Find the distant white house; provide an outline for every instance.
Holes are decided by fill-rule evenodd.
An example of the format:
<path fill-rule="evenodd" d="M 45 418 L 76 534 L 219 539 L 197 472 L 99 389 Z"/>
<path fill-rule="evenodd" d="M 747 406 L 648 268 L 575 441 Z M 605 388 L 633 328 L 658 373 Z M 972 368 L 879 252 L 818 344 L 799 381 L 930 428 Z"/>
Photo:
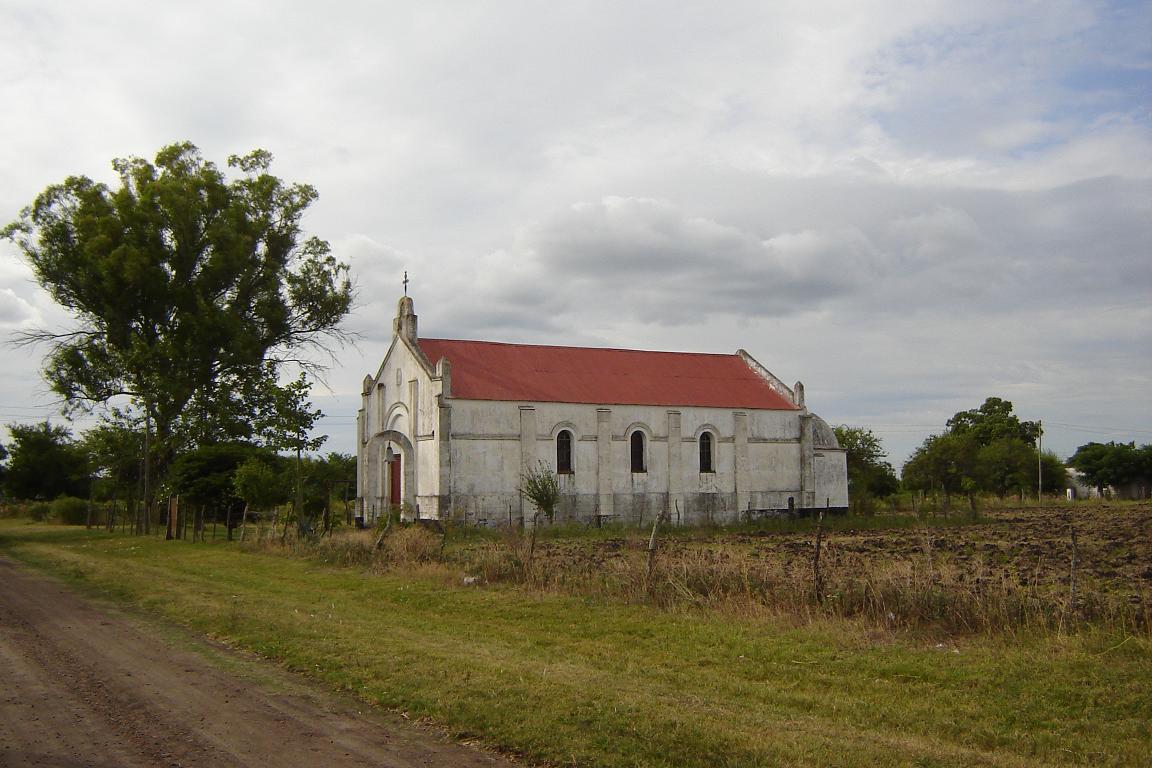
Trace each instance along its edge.
<path fill-rule="evenodd" d="M 1106 498 L 1141 500 L 1152 498 L 1152 481 L 1148 478 L 1139 478 L 1128 483 L 1117 486 L 1107 486 L 1101 490 L 1091 485 L 1084 476 L 1082 472 L 1072 467 L 1066 467 L 1067 473 L 1066 493 L 1069 500 L 1077 499 Z"/>
<path fill-rule="evenodd" d="M 1101 496 L 1100 491 L 1088 482 L 1081 471 L 1069 466 L 1066 469 L 1066 492 L 1068 500 L 1081 499 L 1098 498 Z"/>
<path fill-rule="evenodd" d="M 358 423 L 358 505 L 364 519 L 371 522 L 390 506 L 402 505 L 406 516 L 488 523 L 519 521 L 532 510 L 517 492 L 524 471 L 542 461 L 560 477 L 565 496 L 558 514 L 561 520 L 616 520 L 635 523 L 668 509 L 673 522 L 735 521 L 752 511 L 794 508 L 845 508 L 848 503 L 845 454 L 830 427 L 805 407 L 802 384 L 789 388 L 742 350 L 734 354 L 678 353 L 419 338 L 412 299 L 405 297 L 399 301 L 392 343 L 377 371 L 364 379 Z"/>

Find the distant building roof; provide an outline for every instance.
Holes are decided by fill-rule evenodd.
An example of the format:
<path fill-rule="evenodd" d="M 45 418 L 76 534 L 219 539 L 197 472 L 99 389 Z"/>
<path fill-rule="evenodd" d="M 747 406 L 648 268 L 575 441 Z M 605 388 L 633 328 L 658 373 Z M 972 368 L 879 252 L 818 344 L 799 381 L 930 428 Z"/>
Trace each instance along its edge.
<path fill-rule="evenodd" d="M 494 342 L 419 338 L 419 347 L 433 364 L 446 357 L 451 366 L 451 396 L 456 398 L 482 400 L 600 404 L 714 407 L 783 410 L 797 410 L 797 406 L 771 386 L 738 355 L 667 352 L 498 343 Z"/>

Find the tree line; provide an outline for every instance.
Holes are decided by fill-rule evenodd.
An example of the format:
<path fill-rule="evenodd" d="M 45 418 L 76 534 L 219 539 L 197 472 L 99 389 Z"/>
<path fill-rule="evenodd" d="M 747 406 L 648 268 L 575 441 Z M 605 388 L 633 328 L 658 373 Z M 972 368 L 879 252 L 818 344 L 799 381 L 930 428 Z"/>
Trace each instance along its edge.
<path fill-rule="evenodd" d="M 953 496 L 963 496 L 973 508 L 978 493 L 990 493 L 1002 498 L 1011 493 L 1062 493 L 1066 483 L 1066 471 L 1062 460 L 1050 451 L 1040 455 L 1036 443 L 1042 432 L 1038 422 L 1022 421 L 1013 413 L 1013 403 L 997 397 L 990 397 L 978 408 L 959 412 L 949 419 L 944 433 L 927 438 L 913 453 L 904 466 L 903 481 L 907 489 L 941 493 L 948 505 Z"/>
<path fill-rule="evenodd" d="M 1051 451 L 1041 453 L 1036 443 L 1041 436 L 1041 423 L 1019 420 L 1010 401 L 991 396 L 980 407 L 959 412 L 947 421 L 945 432 L 928 437 L 911 455 L 898 479 L 876 435 L 866 428 L 841 426 L 835 429 L 840 445 L 846 449 L 850 500 L 857 511 L 866 511 L 875 499 L 886 498 L 902 490 L 940 496 L 947 507 L 954 497 L 963 499 L 974 509 L 978 495 L 989 494 L 1002 498 L 1012 494 L 1062 494 L 1068 481 L 1066 464 Z M 1152 446 L 1090 443 L 1079 447 L 1066 463 L 1081 472 L 1088 483 L 1100 490 L 1152 478 Z"/>
<path fill-rule="evenodd" d="M 245 518 L 245 510 L 259 515 L 294 501 L 295 489 L 301 488 L 301 505 L 283 518 L 306 535 L 324 533 L 349 520 L 354 492 L 356 457 L 339 453 L 302 457 L 299 462 L 253 441 L 207 443 L 176 454 L 158 488 L 159 498 L 179 497 L 180 530 L 172 535 L 182 537 L 190 527 L 192 536 L 201 535 L 209 524 L 222 524 L 229 538 Z M 67 427 L 46 422 L 8 425 L 11 443 L 0 447 L 0 489 L 6 498 L 30 501 L 39 514 L 53 514 L 63 522 L 106 526 L 109 530 L 134 524 L 143 506 L 142 434 L 118 425 L 102 424 L 75 438 Z M 168 507 L 161 503 L 160 518 Z"/>

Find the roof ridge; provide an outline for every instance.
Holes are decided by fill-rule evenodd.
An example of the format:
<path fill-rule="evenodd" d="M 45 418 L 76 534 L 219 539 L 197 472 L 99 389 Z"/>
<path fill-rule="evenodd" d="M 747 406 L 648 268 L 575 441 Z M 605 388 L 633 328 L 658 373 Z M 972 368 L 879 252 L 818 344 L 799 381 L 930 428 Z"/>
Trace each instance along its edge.
<path fill-rule="evenodd" d="M 541 344 L 484 340 L 420 337 L 419 342 L 427 341 L 476 344 L 481 344 L 514 347 L 529 347 L 541 349 L 560 349 L 606 351 L 668 355 L 684 355 L 733 358 L 740 356 L 736 353 L 699 352 L 660 350 L 643 349 L 616 347 L 604 347 L 565 345 Z"/>

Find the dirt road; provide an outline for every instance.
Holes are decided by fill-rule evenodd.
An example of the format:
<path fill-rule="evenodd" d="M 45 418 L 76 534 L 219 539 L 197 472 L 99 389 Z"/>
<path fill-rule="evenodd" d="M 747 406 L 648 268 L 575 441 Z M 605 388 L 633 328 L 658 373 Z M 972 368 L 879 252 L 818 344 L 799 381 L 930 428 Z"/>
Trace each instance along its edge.
<path fill-rule="evenodd" d="M 355 705 L 274 667 L 176 633 L 172 638 L 113 609 L 92 603 L 55 582 L 33 574 L 0 557 L 0 766 L 51 766 L 55 768 L 165 766 L 208 768 L 272 766 L 276 768 L 365 766 L 470 768 L 513 765 L 504 759 L 461 745 L 382 713 L 358 712 Z"/>

